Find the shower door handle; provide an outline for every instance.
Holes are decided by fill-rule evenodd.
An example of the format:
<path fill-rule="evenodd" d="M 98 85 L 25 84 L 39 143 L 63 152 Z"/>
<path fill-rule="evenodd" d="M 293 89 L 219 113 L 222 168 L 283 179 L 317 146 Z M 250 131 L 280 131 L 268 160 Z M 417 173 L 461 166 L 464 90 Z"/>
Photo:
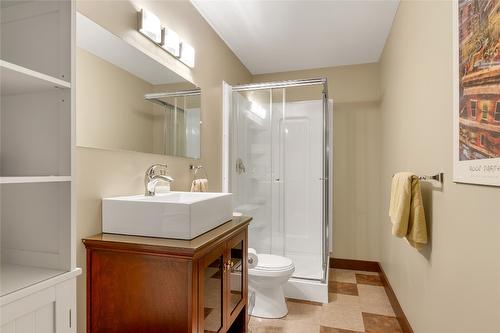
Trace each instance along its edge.
<path fill-rule="evenodd" d="M 239 175 L 246 173 L 246 167 L 242 159 L 240 158 L 239 157 L 236 161 L 236 173 Z"/>

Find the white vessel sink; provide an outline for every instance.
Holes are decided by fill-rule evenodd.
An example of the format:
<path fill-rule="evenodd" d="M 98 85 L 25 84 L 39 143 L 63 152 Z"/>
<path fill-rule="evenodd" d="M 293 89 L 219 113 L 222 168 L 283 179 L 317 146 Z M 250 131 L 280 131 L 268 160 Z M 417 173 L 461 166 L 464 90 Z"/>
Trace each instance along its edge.
<path fill-rule="evenodd" d="M 104 233 L 113 233 L 131 235 L 183 239 L 192 239 L 232 219 L 232 194 L 228 193 L 184 192 L 171 192 L 164 194 L 158 194 L 154 196 L 146 196 L 142 195 L 108 198 L 102 199 L 102 228 Z"/>

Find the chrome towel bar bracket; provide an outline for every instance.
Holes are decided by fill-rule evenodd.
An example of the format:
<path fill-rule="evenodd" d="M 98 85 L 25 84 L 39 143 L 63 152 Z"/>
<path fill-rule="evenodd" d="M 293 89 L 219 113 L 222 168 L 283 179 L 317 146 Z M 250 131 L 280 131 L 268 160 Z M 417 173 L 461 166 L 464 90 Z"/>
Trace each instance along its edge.
<path fill-rule="evenodd" d="M 197 177 L 199 177 L 198 173 L 200 170 L 204 172 L 203 173 L 204 178 L 208 179 L 208 175 L 205 168 L 201 165 L 196 166 L 192 165 L 189 165 L 189 169 L 194 171 L 193 179 L 200 179 Z"/>
<path fill-rule="evenodd" d="M 442 183 L 444 182 L 444 173 L 440 172 L 442 173 L 440 173 L 433 175 L 418 176 L 419 180 L 434 180 L 439 182 Z"/>

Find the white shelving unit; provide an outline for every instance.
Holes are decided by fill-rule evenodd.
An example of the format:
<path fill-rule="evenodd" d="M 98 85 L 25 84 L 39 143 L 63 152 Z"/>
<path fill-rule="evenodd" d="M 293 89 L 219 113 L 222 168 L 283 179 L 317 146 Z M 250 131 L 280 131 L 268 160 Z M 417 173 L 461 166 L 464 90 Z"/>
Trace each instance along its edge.
<path fill-rule="evenodd" d="M 1 93 L 0 118 L 0 243 L 1 247 L 0 270 L 0 332 L 7 333 L 76 332 L 76 276 L 82 272 L 76 265 L 74 185 L 73 181 L 74 127 L 74 72 L 75 8 L 71 0 L 35 1 L 1 1 L 0 69 Z"/>

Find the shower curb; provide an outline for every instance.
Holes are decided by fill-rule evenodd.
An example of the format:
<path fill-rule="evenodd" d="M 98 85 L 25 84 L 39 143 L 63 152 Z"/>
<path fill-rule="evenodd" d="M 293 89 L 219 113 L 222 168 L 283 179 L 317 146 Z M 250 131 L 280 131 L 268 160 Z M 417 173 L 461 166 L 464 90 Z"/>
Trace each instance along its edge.
<path fill-rule="evenodd" d="M 406 333 L 414 333 L 406 316 L 386 275 L 379 262 L 336 258 L 330 257 L 330 268 L 344 269 L 366 271 L 379 273 L 387 295 L 403 332 Z"/>

